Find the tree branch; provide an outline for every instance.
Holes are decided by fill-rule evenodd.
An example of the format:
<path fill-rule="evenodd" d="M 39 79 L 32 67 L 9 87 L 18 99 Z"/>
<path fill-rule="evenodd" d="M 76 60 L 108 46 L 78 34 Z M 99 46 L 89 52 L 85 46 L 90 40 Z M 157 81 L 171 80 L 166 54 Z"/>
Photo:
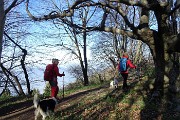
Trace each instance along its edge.
<path fill-rule="evenodd" d="M 36 21 L 48 20 L 51 19 L 60 18 L 69 17 L 73 15 L 74 11 L 73 9 L 63 11 L 61 14 L 55 11 L 52 12 L 47 15 L 45 15 L 41 17 L 36 17 L 32 15 L 28 8 L 29 4 L 29 0 L 27 0 L 26 3 L 26 11 L 29 17 Z"/>
<path fill-rule="evenodd" d="M 10 6 L 5 10 L 5 15 L 15 6 L 18 0 L 14 0 Z"/>
<path fill-rule="evenodd" d="M 5 15 L 14 7 L 20 4 L 26 0 L 22 0 L 18 2 L 18 0 L 14 0 L 11 4 L 5 11 Z"/>
<path fill-rule="evenodd" d="M 147 0 L 138 1 L 128 0 L 110 0 L 110 2 L 116 2 L 121 3 L 132 6 L 137 6 L 144 7 L 149 9 L 150 7 L 147 1 Z"/>
<path fill-rule="evenodd" d="M 10 42 L 11 41 L 22 50 L 23 54 L 21 61 L 21 65 L 24 72 L 27 85 L 29 95 L 31 93 L 30 90 L 30 85 L 28 77 L 28 75 L 25 65 L 24 60 L 25 62 L 25 58 L 27 54 L 27 50 L 22 48 L 22 47 L 15 42 L 13 40 L 10 36 L 6 34 L 6 32 L 3 33 L 9 38 Z"/>

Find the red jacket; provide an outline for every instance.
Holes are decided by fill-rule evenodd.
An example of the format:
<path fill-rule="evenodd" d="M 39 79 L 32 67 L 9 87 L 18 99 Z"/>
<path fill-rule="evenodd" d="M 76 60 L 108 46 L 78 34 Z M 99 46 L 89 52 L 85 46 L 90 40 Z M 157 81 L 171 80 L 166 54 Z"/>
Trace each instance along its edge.
<path fill-rule="evenodd" d="M 128 67 L 132 68 L 136 68 L 137 67 L 133 64 L 132 63 L 128 58 L 127 56 L 123 56 L 122 58 L 127 58 L 127 69 Z M 123 73 L 128 73 L 128 70 L 124 72 L 120 72 Z M 119 68 L 118 69 L 120 70 L 120 63 L 118 66 Z"/>
<path fill-rule="evenodd" d="M 53 69 L 55 73 L 56 74 L 52 74 L 55 75 L 52 77 L 57 78 L 57 76 L 58 76 L 62 77 L 63 75 L 64 74 L 60 74 L 59 71 L 57 64 L 53 64 Z"/>

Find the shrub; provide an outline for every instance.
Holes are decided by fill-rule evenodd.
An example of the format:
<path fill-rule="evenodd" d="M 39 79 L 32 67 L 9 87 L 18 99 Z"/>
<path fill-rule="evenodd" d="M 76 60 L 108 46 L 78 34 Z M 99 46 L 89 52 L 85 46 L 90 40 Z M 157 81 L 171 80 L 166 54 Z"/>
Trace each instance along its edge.
<path fill-rule="evenodd" d="M 40 94 L 40 91 L 37 89 L 33 89 L 33 91 L 32 95 L 33 95 L 37 94 L 35 93 Z"/>
<path fill-rule="evenodd" d="M 8 89 L 4 90 L 4 91 L 0 97 L 3 98 L 10 98 L 11 96 L 10 90 Z"/>
<path fill-rule="evenodd" d="M 49 83 L 47 83 L 45 88 L 44 91 L 43 95 L 44 97 L 49 96 L 50 96 L 51 88 Z"/>
<path fill-rule="evenodd" d="M 144 71 L 144 75 L 150 77 L 150 78 L 154 78 L 155 76 L 155 68 L 152 66 L 148 65 L 143 71 Z"/>

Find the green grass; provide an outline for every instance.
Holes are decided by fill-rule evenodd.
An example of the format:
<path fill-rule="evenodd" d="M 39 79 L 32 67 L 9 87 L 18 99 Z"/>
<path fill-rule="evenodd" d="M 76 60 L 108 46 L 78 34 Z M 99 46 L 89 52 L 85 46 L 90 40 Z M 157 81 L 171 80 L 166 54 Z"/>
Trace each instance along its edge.
<path fill-rule="evenodd" d="M 0 108 L 5 106 L 9 106 L 15 104 L 25 101 L 26 101 L 30 98 L 27 98 L 23 96 L 14 96 L 16 97 L 12 96 L 4 96 L 6 97 L 2 96 L 0 98 L 1 105 L 0 103 Z"/>
<path fill-rule="evenodd" d="M 92 84 L 88 86 L 78 86 L 72 89 L 67 89 L 65 88 L 64 90 L 64 94 L 65 96 L 69 95 L 73 93 L 79 92 L 85 90 L 96 88 L 102 86 L 99 84 Z M 61 88 L 58 95 L 61 96 L 63 95 L 63 91 Z"/>

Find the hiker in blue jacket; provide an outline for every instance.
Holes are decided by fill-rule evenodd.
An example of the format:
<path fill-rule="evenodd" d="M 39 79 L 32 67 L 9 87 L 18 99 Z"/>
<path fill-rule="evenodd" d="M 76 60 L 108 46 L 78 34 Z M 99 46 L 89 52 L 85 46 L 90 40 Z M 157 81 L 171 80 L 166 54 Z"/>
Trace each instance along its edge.
<path fill-rule="evenodd" d="M 125 52 L 120 60 L 119 64 L 119 68 L 118 68 L 123 78 L 123 90 L 127 90 L 128 88 L 127 82 L 128 74 L 128 68 L 130 67 L 131 68 L 135 68 L 136 70 L 136 66 L 133 64 L 132 63 L 128 58 L 129 58 L 128 54 Z"/>

